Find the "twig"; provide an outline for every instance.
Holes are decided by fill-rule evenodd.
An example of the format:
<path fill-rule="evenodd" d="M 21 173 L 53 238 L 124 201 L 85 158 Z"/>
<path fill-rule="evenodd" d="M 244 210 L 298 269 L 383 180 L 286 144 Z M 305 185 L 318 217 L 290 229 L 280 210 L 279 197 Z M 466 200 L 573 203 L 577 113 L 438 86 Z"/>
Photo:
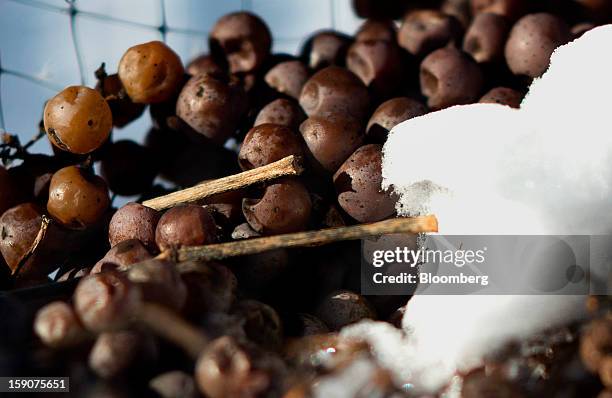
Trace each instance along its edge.
<path fill-rule="evenodd" d="M 251 239 L 227 243 L 183 248 L 174 252 L 170 250 L 162 252 L 157 258 L 171 260 L 198 260 L 202 261 L 220 259 L 236 256 L 258 253 L 284 247 L 292 247 L 320 245 L 345 240 L 351 240 L 386 234 L 399 233 L 415 233 L 437 232 L 438 224 L 435 216 L 431 215 L 413 218 L 399 218 L 368 224 L 319 230 Z M 4 295 L 15 295 L 27 300 L 33 297 L 43 297 L 56 291 L 69 295 L 80 278 L 80 277 L 64 282 L 60 282 L 24 289 L 0 293 L 0 298 Z M 179 272 L 191 272 L 197 269 L 193 264 L 186 264 L 178 263 Z M 127 266 L 119 267 L 118 271 L 124 271 L 138 264 L 133 264 Z"/>
<path fill-rule="evenodd" d="M 157 335 L 167 340 L 180 347 L 195 359 L 197 359 L 199 355 L 209 342 L 209 340 L 205 334 L 187 322 L 181 317 L 169 309 L 160 305 L 146 302 L 140 306 L 136 315 L 136 320 L 144 325 Z"/>
<path fill-rule="evenodd" d="M 220 260 L 231 257 L 254 254 L 281 248 L 321 245 L 346 240 L 354 240 L 372 236 L 397 233 L 409 233 L 413 234 L 431 232 L 438 232 L 438 223 L 436 217 L 432 215 L 412 218 L 397 218 L 369 224 L 365 224 L 346 227 L 342 227 L 257 238 L 233 242 L 180 248 L 175 253 L 165 251 L 159 256 L 174 258 L 179 261 L 197 260 L 202 261 Z"/>
<path fill-rule="evenodd" d="M 27 151 L 30 147 L 46 135 L 46 132 L 43 130 L 39 130 L 39 132 L 30 139 L 22 148 L 23 151 Z"/>
<path fill-rule="evenodd" d="M 216 260 L 234 256 L 257 253 L 283 247 L 289 247 L 324 244 L 337 241 L 357 239 L 370 236 L 394 233 L 410 233 L 437 232 L 438 227 L 436 217 L 431 215 L 422 217 L 408 218 L 400 218 L 368 224 L 281 235 L 213 245 L 184 248 L 170 255 L 178 254 L 178 261 L 197 260 Z M 145 325 L 154 333 L 180 347 L 196 360 L 210 341 L 207 336 L 175 313 L 165 307 L 151 303 L 144 303 L 137 313 L 136 320 Z M 178 265 L 182 272 L 189 272 L 194 264 L 189 264 L 186 268 L 179 263 Z M 169 257 L 169 252 L 165 251 L 159 257 L 165 258 Z"/>
<path fill-rule="evenodd" d="M 250 170 L 241 173 L 226 177 L 205 182 L 189 188 L 175 192 L 156 198 L 144 201 L 142 205 L 158 210 L 163 210 L 174 206 L 178 204 L 194 202 L 214 195 L 240 189 L 254 184 L 271 180 L 284 176 L 299 175 L 303 170 L 300 159 L 292 155 L 268 165 Z"/>

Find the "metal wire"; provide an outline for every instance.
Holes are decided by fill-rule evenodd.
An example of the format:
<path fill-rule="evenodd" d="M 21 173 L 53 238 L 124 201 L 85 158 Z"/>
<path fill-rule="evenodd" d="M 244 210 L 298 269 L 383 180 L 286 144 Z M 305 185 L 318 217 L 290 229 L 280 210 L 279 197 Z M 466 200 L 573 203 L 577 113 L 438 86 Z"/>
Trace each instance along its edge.
<path fill-rule="evenodd" d="M 202 32 L 179 28 L 174 29 L 170 29 L 167 23 L 165 0 L 159 0 L 160 13 L 161 17 L 161 24 L 157 26 L 144 23 L 136 22 L 94 12 L 78 10 L 77 6 L 78 0 L 64 0 L 67 7 L 58 6 L 36 0 L 7 0 L 12 2 L 43 10 L 68 14 L 70 21 L 70 32 L 72 43 L 78 66 L 80 84 L 85 84 L 87 74 L 94 71 L 87 71 L 82 53 L 77 26 L 77 18 L 82 16 L 92 18 L 96 20 L 136 27 L 158 30 L 163 41 L 166 41 L 168 32 L 172 31 L 190 35 L 201 35 Z M 25 80 L 36 85 L 50 89 L 54 91 L 60 91 L 62 87 L 48 80 L 43 79 L 37 76 L 14 70 L 4 68 L 0 59 L 0 89 L 1 91 L 2 80 L 5 75 L 11 75 Z M 2 96 L 0 91 L 0 130 L 5 131 L 5 117 L 2 102 Z"/>
<path fill-rule="evenodd" d="M 161 25 L 160 25 L 158 29 L 160 32 L 163 41 L 166 42 L 168 27 L 166 21 L 166 7 L 165 0 L 160 0 Z"/>
<path fill-rule="evenodd" d="M 127 20 L 116 16 L 107 15 L 96 12 L 80 10 L 78 6 L 80 0 L 64 0 L 65 5 L 58 0 L 57 5 L 37 0 L 5 0 L 41 10 L 57 13 L 68 14 L 70 22 L 70 35 L 79 73 L 80 84 L 85 84 L 88 74 L 95 72 L 88 70 L 82 53 L 82 48 L 77 21 L 81 17 L 87 17 L 98 21 L 140 28 L 157 30 L 163 41 L 167 41 L 168 33 L 173 32 L 201 38 L 203 31 L 179 27 L 169 27 L 167 19 L 167 7 L 171 4 L 164 0 L 158 0 L 158 5 L 160 9 L 161 23 L 157 25 Z M 4 68 L 0 53 L 0 90 L 2 86 L 2 80 L 7 75 L 11 75 L 48 89 L 58 92 L 62 88 L 52 81 L 24 72 Z M 6 120 L 2 100 L 2 96 L 0 91 L 0 129 L 4 130 Z M 335 4 L 336 0 L 329 0 L 329 5 L 331 10 L 332 28 L 336 26 Z M 241 10 L 251 10 L 253 6 L 253 0 L 240 0 L 240 6 Z M 283 37 L 278 39 L 282 41 Z"/>
<path fill-rule="evenodd" d="M 4 119 L 4 113 L 2 105 L 2 80 L 1 76 L 2 72 L 2 62 L 1 53 L 0 55 L 0 132 L 2 132 L 5 130 Z"/>

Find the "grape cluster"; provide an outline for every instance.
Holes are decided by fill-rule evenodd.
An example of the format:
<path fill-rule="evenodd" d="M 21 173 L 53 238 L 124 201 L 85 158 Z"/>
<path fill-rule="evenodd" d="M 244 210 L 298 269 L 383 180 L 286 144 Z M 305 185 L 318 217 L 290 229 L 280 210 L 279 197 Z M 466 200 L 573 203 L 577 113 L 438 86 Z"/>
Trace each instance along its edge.
<path fill-rule="evenodd" d="M 46 102 L 41 127 L 55 150 L 53 156 L 34 154 L 15 144 L 18 161 L 0 169 L 0 285 L 13 289 L 42 285 L 56 290 L 31 305 L 0 301 L 0 313 L 9 312 L 10 332 L 0 340 L 0 354 L 21 348 L 15 339 L 36 347 L 36 354 L 28 354 L 18 369 L 73 376 L 71 390 L 85 396 L 242 397 L 315 397 L 351 378 L 361 389 L 352 396 L 412 397 L 380 363 L 367 344 L 339 336 L 340 328 L 365 319 L 378 319 L 399 327 L 407 296 L 360 296 L 360 243 L 345 242 L 319 247 L 280 249 L 228 259 L 221 262 L 175 261 L 178 249 L 325 228 L 375 222 L 395 217 L 396 193 L 381 189 L 383 146 L 392 127 L 407 120 L 455 105 L 483 102 L 518 108 L 530 82 L 546 71 L 552 50 L 612 17 L 608 1 L 560 0 L 533 2 L 522 0 L 353 1 L 357 14 L 366 19 L 353 37 L 331 30 L 315 32 L 306 40 L 299 56 L 272 53 L 272 34 L 263 20 L 245 11 L 221 16 L 209 34 L 209 51 L 184 66 L 176 52 L 158 40 L 129 47 L 111 75 L 103 67 L 96 71 L 97 87 L 69 86 Z M 539 369 L 557 369 L 534 346 L 556 353 L 575 346 L 572 339 L 560 340 L 558 331 L 487 362 L 487 367 L 462 375 L 461 397 L 547 395 L 551 377 L 528 378 Z M 161 210 L 142 205 L 143 201 L 201 182 L 267 166 L 291 154 L 302 160 L 305 170 L 300 176 L 285 177 Z M 579 348 L 587 369 L 596 373 L 609 388 L 612 372 L 609 317 L 591 324 Z M 111 131 L 139 118 L 148 109 L 153 125 L 142 145 Z M 115 210 L 112 198 L 117 195 L 139 198 Z M 597 390 L 596 377 L 581 376 L 584 389 Z M 31 318 L 36 341 L 20 329 Z M 414 236 L 395 236 L 409 242 Z"/>

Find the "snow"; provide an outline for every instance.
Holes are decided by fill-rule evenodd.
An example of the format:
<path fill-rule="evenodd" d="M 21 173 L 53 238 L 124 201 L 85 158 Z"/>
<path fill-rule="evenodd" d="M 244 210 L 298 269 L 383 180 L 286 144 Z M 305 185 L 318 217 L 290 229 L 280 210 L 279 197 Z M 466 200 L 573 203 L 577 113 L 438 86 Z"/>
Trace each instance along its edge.
<path fill-rule="evenodd" d="M 612 89 L 612 77 L 609 73 L 612 61 L 605 45 L 612 39 L 612 24 L 588 32 L 578 40 L 561 47 L 553 54 L 551 66 L 542 78 L 535 81 L 519 110 L 495 104 L 477 104 L 454 107 L 403 122 L 393 129 L 384 148 L 383 171 L 383 187 L 394 185 L 401 195 L 398 210 L 401 215 L 432 213 L 438 215 L 441 233 L 480 234 L 511 234 L 556 233 L 585 234 L 610 233 L 612 229 L 612 136 L 609 95 Z"/>
<path fill-rule="evenodd" d="M 612 40 L 612 24 L 594 29 L 575 41 L 556 50 L 548 71 L 533 84 L 520 110 L 493 104 L 478 104 L 454 107 L 403 122 L 392 130 L 384 147 L 383 172 L 383 187 L 393 186 L 400 195 L 398 214 L 405 216 L 432 213 L 438 217 L 441 234 L 606 234 L 612 232 L 612 111 L 608 97 L 612 89 L 612 58 L 609 54 L 609 44 Z M 527 337 L 544 329 L 578 319 L 584 315 L 584 296 L 415 296 L 409 301 L 403 321 L 405 334 L 380 323 L 365 322 L 343 329 L 342 334 L 360 336 L 370 342 L 381 363 L 390 369 L 400 383 L 414 383 L 416 390 L 434 392 L 446 385 L 458 370 L 467 370 L 479 365 L 484 355 L 512 339 Z"/>
<path fill-rule="evenodd" d="M 369 383 L 377 370 L 376 364 L 366 358 L 360 357 L 352 361 L 349 365 L 330 376 L 325 376 L 319 379 L 317 383 L 313 386 L 312 393 L 313 398 L 347 398 L 359 396 L 360 392 L 367 388 Z"/>

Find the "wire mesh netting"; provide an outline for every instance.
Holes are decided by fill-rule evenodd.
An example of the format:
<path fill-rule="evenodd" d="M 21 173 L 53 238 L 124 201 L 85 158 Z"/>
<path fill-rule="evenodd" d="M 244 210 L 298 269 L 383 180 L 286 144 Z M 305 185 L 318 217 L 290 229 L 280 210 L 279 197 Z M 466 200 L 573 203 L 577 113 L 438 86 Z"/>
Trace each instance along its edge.
<path fill-rule="evenodd" d="M 329 28 L 349 33 L 353 33 L 360 21 L 353 14 L 350 0 L 320 0 L 298 1 L 276 0 L 63 0 L 0 0 L 0 129 L 18 135 L 25 142 L 36 133 L 44 102 L 58 91 L 71 84 L 85 84 L 91 86 L 95 84 L 94 72 L 104 61 L 110 73 L 115 71 L 121 55 L 129 46 L 152 40 L 163 40 L 180 55 L 184 63 L 208 50 L 207 34 L 217 19 L 226 13 L 239 10 L 248 10 L 260 15 L 268 24 L 274 37 L 273 52 L 296 54 L 306 36 L 315 30 Z M 119 133 L 122 137 L 140 141 L 149 126 L 149 117 L 146 112 L 140 119 L 126 127 Z M 32 152 L 50 153 L 48 140 L 41 140 L 32 147 Z"/>

